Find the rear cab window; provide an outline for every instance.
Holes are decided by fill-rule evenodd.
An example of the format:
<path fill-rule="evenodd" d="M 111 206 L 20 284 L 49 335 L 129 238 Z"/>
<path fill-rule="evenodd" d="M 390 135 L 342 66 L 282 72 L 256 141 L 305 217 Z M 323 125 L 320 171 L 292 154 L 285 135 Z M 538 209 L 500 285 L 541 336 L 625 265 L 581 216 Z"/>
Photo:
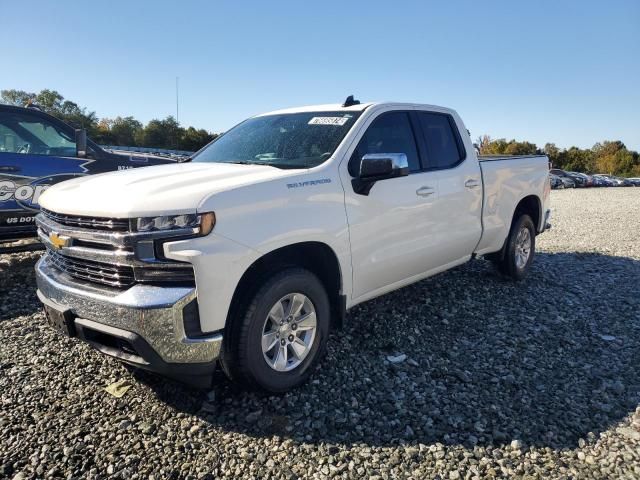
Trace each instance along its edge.
<path fill-rule="evenodd" d="M 462 162 L 466 157 L 466 153 L 458 129 L 452 116 L 444 113 L 420 111 L 416 113 L 421 132 L 421 139 L 423 140 L 426 151 L 426 170 L 436 170 L 453 168 Z"/>

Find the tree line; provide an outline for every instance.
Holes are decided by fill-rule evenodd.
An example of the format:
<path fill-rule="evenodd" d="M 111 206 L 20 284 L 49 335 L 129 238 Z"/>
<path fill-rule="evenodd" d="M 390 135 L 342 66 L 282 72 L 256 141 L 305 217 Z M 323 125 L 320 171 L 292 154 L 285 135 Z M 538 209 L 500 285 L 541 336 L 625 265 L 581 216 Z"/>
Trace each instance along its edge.
<path fill-rule="evenodd" d="M 98 118 L 96 113 L 66 99 L 58 92 L 54 90 L 45 89 L 37 93 L 27 92 L 20 90 L 0 90 L 0 102 L 20 106 L 35 104 L 45 111 L 78 128 L 86 128 L 90 137 L 101 145 L 132 146 L 196 151 L 217 137 L 218 134 L 190 126 L 186 128 L 179 125 L 173 116 L 149 121 L 146 125 L 131 116 L 111 118 Z M 640 156 L 637 151 L 629 150 L 620 140 L 599 142 L 589 149 L 581 149 L 577 147 L 561 149 L 552 143 L 546 143 L 542 149 L 532 142 L 490 138 L 486 135 L 477 139 L 476 145 L 482 155 L 513 155 L 546 154 L 555 168 L 588 173 L 604 173 L 622 176 L 633 176 L 640 177 Z"/>
<path fill-rule="evenodd" d="M 90 111 L 74 102 L 66 99 L 58 91 L 46 89 L 36 93 L 13 89 L 0 91 L 0 103 L 20 106 L 35 105 L 44 111 L 72 125 L 76 128 L 85 128 L 92 140 L 101 145 L 130 146 L 195 151 L 200 149 L 219 135 L 203 129 L 197 129 L 191 126 L 185 128 L 179 125 L 174 116 L 169 116 L 163 119 L 154 119 L 145 124 L 131 116 L 111 118 L 98 118 L 95 112 Z"/>
<path fill-rule="evenodd" d="M 477 139 L 476 144 L 482 155 L 513 155 L 544 154 L 548 156 L 554 168 L 558 168 L 568 171 L 575 171 L 587 173 L 601 173 L 629 177 L 640 177 L 640 156 L 637 151 L 629 150 L 620 140 L 599 142 L 589 149 L 581 149 L 577 147 L 571 147 L 567 149 L 560 149 L 553 143 L 546 143 L 541 150 L 536 144 L 524 141 L 497 139 L 485 135 Z"/>

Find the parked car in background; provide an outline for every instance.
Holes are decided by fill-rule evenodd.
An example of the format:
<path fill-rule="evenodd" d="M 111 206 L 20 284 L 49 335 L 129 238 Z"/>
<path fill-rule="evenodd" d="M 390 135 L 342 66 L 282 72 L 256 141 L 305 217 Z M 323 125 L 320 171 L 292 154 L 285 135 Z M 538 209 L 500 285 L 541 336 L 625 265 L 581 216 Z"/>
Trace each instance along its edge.
<path fill-rule="evenodd" d="M 576 186 L 583 187 L 589 187 L 593 186 L 593 177 L 584 173 L 571 171 L 566 173 L 576 182 Z"/>
<path fill-rule="evenodd" d="M 593 182 L 593 186 L 596 187 L 604 187 L 611 186 L 609 181 L 606 179 L 602 177 L 600 177 L 596 175 L 592 175 Z"/>
<path fill-rule="evenodd" d="M 632 182 L 627 178 L 620 177 L 616 177 L 616 179 L 620 182 L 622 183 L 618 184 L 621 186 L 628 187 L 634 186 Z"/>
<path fill-rule="evenodd" d="M 576 179 L 566 171 L 559 169 L 551 169 L 549 173 L 559 177 L 563 184 L 565 188 L 576 188 Z"/>
<path fill-rule="evenodd" d="M 594 174 L 593 176 L 604 180 L 607 184 L 607 186 L 632 186 L 632 183 L 623 178 L 617 177 L 611 175 L 603 174 Z"/>
<path fill-rule="evenodd" d="M 0 243 L 36 236 L 35 216 L 39 210 L 39 197 L 51 185 L 74 177 L 144 166 L 174 163 L 171 159 L 143 154 L 117 153 L 105 150 L 86 137 L 86 130 L 77 129 L 35 107 L 25 108 L 0 104 Z M 85 199 L 77 198 L 80 203 Z"/>
<path fill-rule="evenodd" d="M 552 189 L 557 189 L 564 188 L 564 184 L 561 178 L 561 177 L 551 174 L 549 176 L 550 184 Z"/>
<path fill-rule="evenodd" d="M 607 186 L 605 187 L 615 186 L 615 184 L 609 177 L 609 176 L 602 174 L 594 174 L 593 176 L 600 186 Z"/>
<path fill-rule="evenodd" d="M 627 178 L 627 179 L 633 186 L 640 187 L 640 177 L 634 177 L 630 178 Z"/>
<path fill-rule="evenodd" d="M 566 175 L 574 182 L 575 186 L 580 188 L 584 188 L 588 186 L 588 181 L 585 175 L 575 172 L 566 172 Z"/>
<path fill-rule="evenodd" d="M 555 168 L 550 170 L 550 180 L 552 188 L 600 187 L 627 186 L 640 186 L 639 178 L 624 178 L 606 174 L 594 174 L 592 175 L 580 172 L 566 171 Z M 561 182 L 562 186 L 558 183 Z"/>

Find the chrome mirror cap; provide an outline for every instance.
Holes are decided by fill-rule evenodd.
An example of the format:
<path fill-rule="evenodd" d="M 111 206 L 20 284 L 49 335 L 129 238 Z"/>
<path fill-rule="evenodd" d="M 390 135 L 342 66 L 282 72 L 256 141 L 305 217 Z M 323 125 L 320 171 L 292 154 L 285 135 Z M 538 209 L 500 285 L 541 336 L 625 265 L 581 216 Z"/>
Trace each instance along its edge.
<path fill-rule="evenodd" d="M 360 176 L 373 176 L 366 171 L 368 166 L 375 166 L 388 173 L 395 171 L 399 171 L 404 169 L 408 169 L 408 160 L 406 154 L 402 153 L 371 153 L 363 156 L 360 165 Z M 374 168 L 374 170 L 378 170 L 378 168 Z"/>

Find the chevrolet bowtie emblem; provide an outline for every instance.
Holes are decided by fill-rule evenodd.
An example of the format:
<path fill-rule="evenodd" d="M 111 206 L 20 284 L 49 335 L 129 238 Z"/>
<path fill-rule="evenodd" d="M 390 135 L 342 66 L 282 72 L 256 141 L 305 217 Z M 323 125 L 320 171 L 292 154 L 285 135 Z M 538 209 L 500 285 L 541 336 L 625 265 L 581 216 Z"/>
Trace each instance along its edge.
<path fill-rule="evenodd" d="M 49 236 L 49 240 L 54 248 L 57 250 L 70 245 L 70 237 L 57 234 L 56 232 L 50 232 Z"/>

